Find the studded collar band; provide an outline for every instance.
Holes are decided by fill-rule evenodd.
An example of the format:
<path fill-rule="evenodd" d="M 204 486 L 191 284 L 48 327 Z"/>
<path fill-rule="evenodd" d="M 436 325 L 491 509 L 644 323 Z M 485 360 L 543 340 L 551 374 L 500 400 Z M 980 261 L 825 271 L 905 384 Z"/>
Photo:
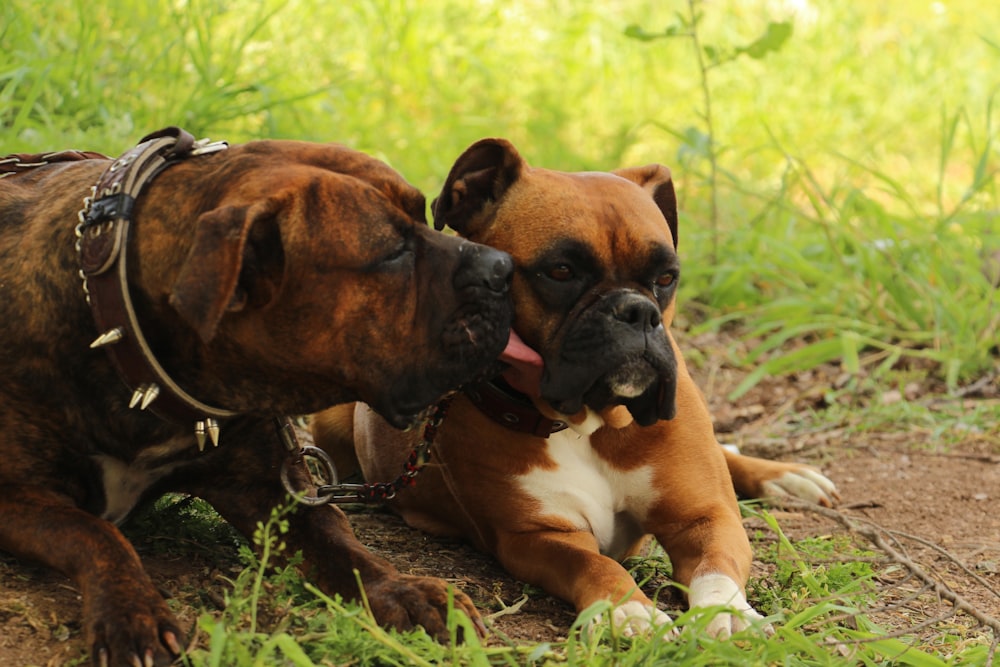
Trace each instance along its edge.
<path fill-rule="evenodd" d="M 168 421 L 193 423 L 199 447 L 203 448 L 207 438 L 217 445 L 219 434 L 218 420 L 236 416 L 236 412 L 208 405 L 191 396 L 173 380 L 156 359 L 144 336 L 129 292 L 126 261 L 132 208 L 143 187 L 165 168 L 182 160 L 226 149 L 226 142 L 195 141 L 192 135 L 176 127 L 170 127 L 144 137 L 139 144 L 112 162 L 84 202 L 76 229 L 77 245 L 84 291 L 100 335 L 91 343 L 92 348 L 103 347 L 124 382 L 133 392 L 130 407 L 151 411 Z"/>
<path fill-rule="evenodd" d="M 501 425 L 511 430 L 547 439 L 551 434 L 565 429 L 568 425 L 563 421 L 549 419 L 538 410 L 528 397 L 509 386 L 499 377 L 492 380 L 478 383 L 462 389 L 465 394 L 482 413 Z"/>

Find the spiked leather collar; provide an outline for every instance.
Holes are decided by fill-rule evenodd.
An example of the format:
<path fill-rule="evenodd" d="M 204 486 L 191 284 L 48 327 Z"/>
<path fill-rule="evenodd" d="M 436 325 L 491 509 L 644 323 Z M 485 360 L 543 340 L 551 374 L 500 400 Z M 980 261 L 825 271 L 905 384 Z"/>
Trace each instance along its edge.
<path fill-rule="evenodd" d="M 540 412 L 527 396 L 509 386 L 503 379 L 499 377 L 467 387 L 462 390 L 482 413 L 503 426 L 517 432 L 529 434 L 546 439 L 552 434 L 568 427 L 564 421 L 549 419 Z"/>
<path fill-rule="evenodd" d="M 181 160 L 226 149 L 226 142 L 195 141 L 192 135 L 175 126 L 145 136 L 139 144 L 111 163 L 85 201 L 75 230 L 84 291 L 100 335 L 91 344 L 91 348 L 104 347 L 123 381 L 133 392 L 130 407 L 150 410 L 168 421 L 193 423 L 200 448 L 204 447 L 206 436 L 217 444 L 219 431 L 218 420 L 236 416 L 236 412 L 208 405 L 192 397 L 171 378 L 155 357 L 141 329 L 129 291 L 126 261 L 132 209 L 141 189 L 167 167 Z"/>

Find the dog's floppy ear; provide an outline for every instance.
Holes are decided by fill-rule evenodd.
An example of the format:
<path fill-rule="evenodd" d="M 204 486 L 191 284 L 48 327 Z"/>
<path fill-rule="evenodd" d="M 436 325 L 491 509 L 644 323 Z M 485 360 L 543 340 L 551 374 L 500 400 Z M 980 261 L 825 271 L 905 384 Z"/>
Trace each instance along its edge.
<path fill-rule="evenodd" d="M 441 193 L 432 203 L 435 229 L 442 230 L 446 225 L 465 237 L 473 236 L 484 223 L 488 221 L 494 209 L 491 205 L 501 199 L 506 191 L 519 177 L 526 166 L 523 159 L 511 143 L 503 139 L 494 138 L 480 140 L 468 148 L 457 160 L 451 170 Z"/>
<path fill-rule="evenodd" d="M 613 173 L 636 183 L 651 193 L 653 200 L 660 209 L 666 220 L 672 236 L 675 250 L 678 244 L 678 216 L 676 196 L 672 181 L 670 170 L 663 165 L 654 163 L 640 167 L 627 168 L 614 171 Z"/>
<path fill-rule="evenodd" d="M 249 303 L 255 306 L 268 302 L 277 289 L 284 266 L 284 255 L 277 218 L 280 203 L 275 198 L 247 206 L 226 206 L 203 214 L 198 220 L 193 244 L 169 295 L 169 302 L 183 319 L 196 330 L 203 342 L 208 343 L 214 336 L 224 312 L 241 310 Z"/>

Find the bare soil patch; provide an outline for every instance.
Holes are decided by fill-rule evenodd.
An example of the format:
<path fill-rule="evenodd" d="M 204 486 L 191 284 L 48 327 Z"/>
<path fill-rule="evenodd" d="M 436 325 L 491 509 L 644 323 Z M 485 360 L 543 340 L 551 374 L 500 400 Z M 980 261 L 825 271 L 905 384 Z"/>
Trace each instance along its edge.
<path fill-rule="evenodd" d="M 744 453 L 815 464 L 837 483 L 843 499 L 836 518 L 800 508 L 777 510 L 780 525 L 790 538 L 850 533 L 842 517 L 876 527 L 889 544 L 987 619 L 1000 619 L 1000 449 L 997 429 L 955 420 L 945 433 L 933 424 L 857 430 L 857 424 L 819 419 L 811 429 L 803 416 L 823 408 L 830 392 L 844 383 L 838 369 L 832 366 L 806 375 L 771 379 L 733 403 L 724 398 L 744 375 L 724 365 L 727 354 L 717 339 L 692 340 L 714 363 L 701 363 L 695 371 L 712 407 L 721 441 L 739 445 Z M 446 577 L 471 595 L 490 622 L 494 641 L 540 642 L 563 639 L 575 617 L 570 606 L 511 578 L 490 558 L 459 542 L 435 539 L 410 529 L 395 516 L 378 508 L 351 508 L 352 520 L 360 539 L 406 572 Z M 84 650 L 80 622 L 80 595 L 64 577 L 0 554 L 0 665 L 78 665 Z M 193 545 L 180 549 L 160 549 L 160 537 L 143 536 L 137 542 L 146 566 L 184 624 L 191 628 L 199 614 L 221 610 L 229 581 L 240 568 L 231 545 Z M 890 628 L 908 629 L 927 621 L 923 633 L 932 635 L 958 624 L 973 633 L 987 630 L 936 591 L 920 591 L 920 580 L 896 581 L 886 578 L 887 598 L 903 601 L 879 617 Z M 995 376 L 985 380 L 963 398 L 941 399 L 940 388 L 925 379 L 901 388 L 899 395 L 857 396 L 858 401 L 942 402 L 942 409 L 972 412 L 1000 406 L 1000 390 Z M 753 576 L 768 577 L 768 568 L 758 567 Z M 753 519 L 747 519 L 748 531 L 762 527 Z M 872 548 L 864 537 L 856 536 L 857 544 Z"/>

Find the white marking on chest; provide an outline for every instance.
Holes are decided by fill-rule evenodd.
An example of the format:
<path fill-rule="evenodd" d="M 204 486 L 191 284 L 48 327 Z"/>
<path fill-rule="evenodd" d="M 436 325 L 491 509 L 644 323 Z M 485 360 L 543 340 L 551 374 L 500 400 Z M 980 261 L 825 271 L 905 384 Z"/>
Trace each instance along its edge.
<path fill-rule="evenodd" d="M 556 433 L 548 438 L 546 452 L 557 467 L 549 469 L 536 468 L 516 479 L 522 491 L 539 502 L 541 515 L 558 517 L 570 522 L 579 529 L 593 533 L 598 541 L 601 553 L 619 559 L 644 533 L 641 526 L 656 495 L 652 485 L 653 469 L 648 465 L 628 471 L 617 469 L 598 456 L 591 445 L 589 437 L 568 429 Z"/>
<path fill-rule="evenodd" d="M 128 463 L 104 454 L 95 455 L 91 457 L 100 467 L 102 474 L 102 483 L 105 496 L 105 508 L 101 517 L 115 523 L 121 522 L 135 506 L 145 491 L 160 479 L 185 462 L 181 461 L 158 466 L 154 462 L 193 445 L 190 437 L 172 439 L 160 444 L 144 449 L 133 462 Z"/>

